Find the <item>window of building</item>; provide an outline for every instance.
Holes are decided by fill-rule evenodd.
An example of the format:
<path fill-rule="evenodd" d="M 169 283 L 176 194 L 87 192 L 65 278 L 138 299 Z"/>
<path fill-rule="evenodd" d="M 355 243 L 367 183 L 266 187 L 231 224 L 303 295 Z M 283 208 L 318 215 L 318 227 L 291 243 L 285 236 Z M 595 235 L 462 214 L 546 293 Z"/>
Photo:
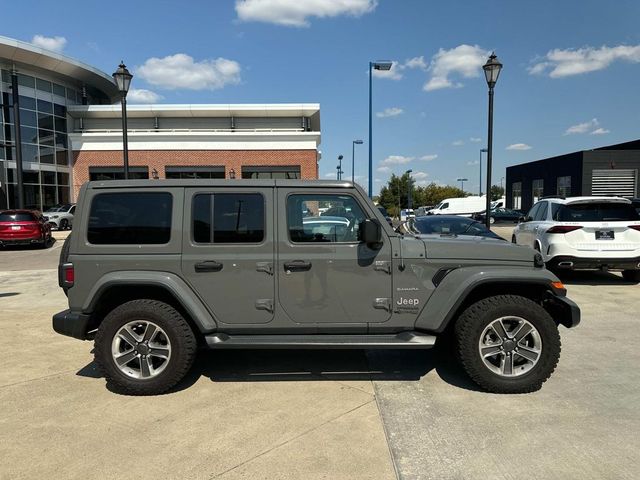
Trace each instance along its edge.
<path fill-rule="evenodd" d="M 543 179 L 537 179 L 532 181 L 532 187 L 533 203 L 537 202 L 544 194 L 544 184 Z"/>
<path fill-rule="evenodd" d="M 512 184 L 512 195 L 513 209 L 518 210 L 522 208 L 522 182 L 516 182 Z"/>
<path fill-rule="evenodd" d="M 173 166 L 165 166 L 165 177 L 168 179 L 225 179 L 225 166 L 180 166 L 181 167 Z"/>
<path fill-rule="evenodd" d="M 87 237 L 89 243 L 99 245 L 130 244 L 134 245 L 145 244 L 164 244 L 169 242 L 171 230 L 172 202 L 172 194 L 163 192 L 146 192 L 142 193 L 105 193 L 96 195 L 91 204 Z"/>
<path fill-rule="evenodd" d="M 89 171 L 90 181 L 115 180 L 120 180 L 124 179 L 124 174 L 123 167 L 89 167 Z M 148 167 L 145 166 L 141 167 L 137 166 L 135 167 L 129 166 L 129 179 L 148 179 L 149 177 Z"/>
<path fill-rule="evenodd" d="M 195 196 L 193 201 L 192 224 L 193 240 L 197 243 L 259 243 L 263 241 L 265 232 L 265 204 L 264 197 L 260 194 L 199 194 Z"/>
<path fill-rule="evenodd" d="M 557 182 L 557 195 L 568 197 L 571 195 L 571 176 L 564 176 L 562 177 L 558 177 Z"/>
<path fill-rule="evenodd" d="M 242 179 L 300 179 L 300 166 L 242 166 Z"/>
<path fill-rule="evenodd" d="M 290 241 L 297 243 L 318 242 L 345 243 L 357 243 L 359 239 L 359 224 L 367 218 L 363 211 L 354 198 L 346 195 L 290 195 L 287 200 L 287 217 Z"/>

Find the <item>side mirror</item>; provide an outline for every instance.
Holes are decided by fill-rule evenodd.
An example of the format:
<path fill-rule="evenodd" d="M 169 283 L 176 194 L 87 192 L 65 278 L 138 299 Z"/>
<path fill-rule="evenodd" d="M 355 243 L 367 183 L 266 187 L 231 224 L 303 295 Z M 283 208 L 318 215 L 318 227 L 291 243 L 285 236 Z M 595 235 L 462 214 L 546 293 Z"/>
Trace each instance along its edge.
<path fill-rule="evenodd" d="M 368 245 L 372 245 L 381 243 L 382 236 L 381 225 L 375 220 L 370 219 L 366 219 L 360 223 L 359 228 L 360 236 L 360 240 Z"/>

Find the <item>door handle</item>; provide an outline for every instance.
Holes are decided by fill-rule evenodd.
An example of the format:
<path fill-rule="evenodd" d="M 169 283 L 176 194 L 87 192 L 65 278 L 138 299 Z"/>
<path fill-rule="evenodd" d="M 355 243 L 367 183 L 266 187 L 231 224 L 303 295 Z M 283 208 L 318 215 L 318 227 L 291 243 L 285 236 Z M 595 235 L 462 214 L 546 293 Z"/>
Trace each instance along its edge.
<path fill-rule="evenodd" d="M 288 262 L 284 263 L 284 267 L 285 271 L 290 272 L 297 272 L 306 271 L 310 270 L 312 266 L 311 262 L 308 262 L 300 260 L 294 260 L 296 261 Z"/>
<path fill-rule="evenodd" d="M 199 273 L 204 272 L 220 272 L 223 268 L 223 264 L 216 261 L 206 261 L 200 262 L 194 265 L 195 272 Z"/>

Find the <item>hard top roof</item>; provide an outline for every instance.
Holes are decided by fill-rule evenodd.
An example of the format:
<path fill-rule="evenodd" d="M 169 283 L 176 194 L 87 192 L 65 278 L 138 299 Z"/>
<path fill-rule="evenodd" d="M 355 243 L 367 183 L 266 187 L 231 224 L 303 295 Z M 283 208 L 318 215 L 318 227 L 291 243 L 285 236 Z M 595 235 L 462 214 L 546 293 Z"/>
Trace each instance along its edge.
<path fill-rule="evenodd" d="M 355 187 L 359 189 L 362 188 L 349 181 L 325 180 L 300 180 L 266 179 L 255 180 L 251 179 L 165 179 L 160 180 L 150 179 L 148 180 L 116 180 L 94 181 L 88 182 L 88 188 L 93 189 L 132 188 L 156 188 L 179 187 L 223 187 L 236 189 L 241 188 L 272 187 L 283 187 L 296 188 L 300 187 L 331 188 L 348 188 Z"/>

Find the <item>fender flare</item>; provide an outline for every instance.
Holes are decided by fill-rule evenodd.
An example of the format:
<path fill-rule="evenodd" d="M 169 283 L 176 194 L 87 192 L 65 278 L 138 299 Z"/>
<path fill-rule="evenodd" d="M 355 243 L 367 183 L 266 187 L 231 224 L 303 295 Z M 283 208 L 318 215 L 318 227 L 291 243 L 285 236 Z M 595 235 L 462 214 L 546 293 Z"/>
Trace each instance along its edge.
<path fill-rule="evenodd" d="M 96 282 L 87 296 L 87 299 L 82 307 L 82 313 L 90 313 L 94 311 L 102 295 L 110 288 L 116 286 L 149 286 L 160 287 L 172 295 L 189 314 L 202 333 L 208 333 L 217 330 L 217 320 L 187 283 L 175 274 L 169 272 L 155 271 L 119 271 L 105 274 Z"/>
<path fill-rule="evenodd" d="M 545 269 L 530 267 L 464 267 L 453 270 L 447 274 L 435 290 L 418 316 L 415 325 L 416 330 L 436 332 L 443 332 L 459 308 L 467 298 L 476 288 L 494 284 L 513 284 L 519 286 L 527 285 L 551 287 L 551 283 L 559 280 L 554 274 Z"/>

